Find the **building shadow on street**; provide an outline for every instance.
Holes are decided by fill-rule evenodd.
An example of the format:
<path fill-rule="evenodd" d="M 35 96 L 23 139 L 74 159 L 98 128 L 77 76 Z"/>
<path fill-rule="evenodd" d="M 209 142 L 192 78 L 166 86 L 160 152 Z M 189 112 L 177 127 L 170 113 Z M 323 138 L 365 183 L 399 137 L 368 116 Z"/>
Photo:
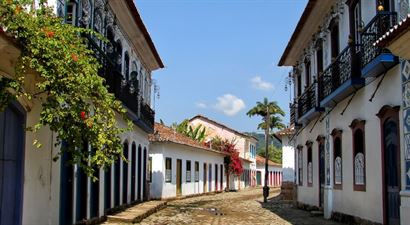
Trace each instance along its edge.
<path fill-rule="evenodd" d="M 279 195 L 268 199 L 268 203 L 264 203 L 260 200 L 257 201 L 261 204 L 261 207 L 270 211 L 283 219 L 291 224 L 296 225 L 341 225 L 341 223 L 338 223 L 331 220 L 327 220 L 322 217 L 318 217 L 312 216 L 309 211 L 301 210 L 294 207 L 292 201 L 286 200 L 282 200 L 282 196 Z"/>

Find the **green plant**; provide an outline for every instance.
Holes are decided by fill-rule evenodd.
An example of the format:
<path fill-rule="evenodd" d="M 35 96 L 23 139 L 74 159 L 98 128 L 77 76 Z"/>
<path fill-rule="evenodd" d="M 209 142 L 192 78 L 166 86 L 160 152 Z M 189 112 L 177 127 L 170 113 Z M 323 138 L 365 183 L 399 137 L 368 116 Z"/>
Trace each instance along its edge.
<path fill-rule="evenodd" d="M 21 54 L 15 67 L 15 79 L 0 78 L 0 109 L 4 109 L 11 100 L 21 97 L 25 97 L 30 100 L 35 99 L 41 101 L 42 107 L 38 123 L 28 129 L 35 132 L 46 126 L 57 135 L 56 145 L 60 146 L 64 141 L 64 146 L 55 157 L 55 161 L 64 151 L 71 155 L 71 163 L 75 163 L 84 169 L 88 175 L 92 176 L 94 168 L 109 166 L 116 159 L 122 156 L 122 145 L 119 134 L 132 128 L 132 124 L 126 116 L 126 111 L 115 97 L 107 91 L 104 79 L 98 76 L 99 63 L 93 56 L 93 52 L 87 48 L 87 40 L 81 36 L 90 35 L 103 39 L 99 34 L 87 29 L 76 27 L 63 23 L 62 19 L 57 17 L 47 5 L 45 0 L 41 0 L 37 9 L 32 8 L 32 0 L 0 0 L 0 27 L 10 36 L 15 39 L 20 47 Z M 39 78 L 34 84 L 36 89 L 35 93 L 29 92 L 24 88 L 26 77 L 29 71 L 34 71 Z M 128 126 L 124 128 L 119 128 L 116 119 L 116 114 L 120 114 L 127 122 Z M 38 140 L 34 140 L 34 145 L 40 149 L 41 144 Z M 89 151 L 82 146 L 88 143 L 93 151 Z"/>
<path fill-rule="evenodd" d="M 171 127 L 177 131 L 177 132 L 185 135 L 196 141 L 201 142 L 201 143 L 204 142 L 207 136 L 206 133 L 206 127 L 201 126 L 203 125 L 198 125 L 198 126 L 194 128 L 189 124 L 189 120 L 185 119 L 180 124 L 174 123 Z"/>

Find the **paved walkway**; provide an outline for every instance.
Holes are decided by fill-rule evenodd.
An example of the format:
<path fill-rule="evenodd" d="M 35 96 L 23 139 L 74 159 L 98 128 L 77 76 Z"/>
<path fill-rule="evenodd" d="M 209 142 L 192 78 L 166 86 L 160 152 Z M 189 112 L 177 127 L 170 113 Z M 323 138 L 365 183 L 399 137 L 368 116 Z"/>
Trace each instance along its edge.
<path fill-rule="evenodd" d="M 226 224 L 228 225 L 232 224 L 236 225 L 247 224 L 265 224 L 286 225 L 290 224 L 301 225 L 340 225 L 338 223 L 318 217 L 311 217 L 309 212 L 295 209 L 290 205 L 278 201 L 274 197 L 278 195 L 278 190 L 272 191 L 270 195 L 272 199 L 266 204 L 262 204 L 262 189 L 251 189 L 238 192 L 233 192 L 214 195 L 197 197 L 173 201 L 168 203 L 166 208 L 142 220 L 140 224 L 149 225 L 153 224 L 158 225 L 172 224 L 179 225 Z"/>

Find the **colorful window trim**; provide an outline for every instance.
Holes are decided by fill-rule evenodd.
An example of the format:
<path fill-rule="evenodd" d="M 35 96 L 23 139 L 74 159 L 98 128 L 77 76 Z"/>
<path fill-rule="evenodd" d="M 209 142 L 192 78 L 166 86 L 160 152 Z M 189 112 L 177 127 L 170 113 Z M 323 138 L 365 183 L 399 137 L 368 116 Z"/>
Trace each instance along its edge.
<path fill-rule="evenodd" d="M 342 146 L 342 130 L 340 129 L 333 129 L 333 130 L 331 134 L 333 138 L 333 161 L 334 189 L 342 189 L 343 177 L 343 167 Z"/>
<path fill-rule="evenodd" d="M 309 141 L 306 142 L 307 150 L 307 181 L 308 187 L 312 187 L 313 185 L 313 165 L 312 148 L 313 142 Z"/>
<path fill-rule="evenodd" d="M 354 191 L 366 191 L 366 168 L 365 145 L 365 120 L 360 120 L 356 119 L 351 122 L 350 128 L 352 129 L 353 151 L 353 176 L 354 180 L 353 181 Z"/>

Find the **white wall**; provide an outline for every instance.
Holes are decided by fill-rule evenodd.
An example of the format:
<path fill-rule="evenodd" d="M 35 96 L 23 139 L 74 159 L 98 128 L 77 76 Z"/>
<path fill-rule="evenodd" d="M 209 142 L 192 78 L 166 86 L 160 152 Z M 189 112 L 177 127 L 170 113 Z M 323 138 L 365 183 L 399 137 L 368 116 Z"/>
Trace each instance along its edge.
<path fill-rule="evenodd" d="M 151 197 L 155 199 L 176 197 L 176 186 L 177 164 L 177 159 L 182 159 L 182 195 L 189 195 L 202 193 L 204 192 L 203 185 L 204 162 L 207 164 L 207 191 L 215 191 L 215 164 L 218 164 L 218 190 L 220 183 L 220 166 L 224 164 L 224 156 L 226 155 L 207 151 L 206 150 L 169 142 L 155 142 L 151 144 L 150 155 L 153 160 L 152 182 L 150 191 Z M 165 182 L 165 158 L 168 157 L 172 159 L 172 178 L 170 183 Z M 186 161 L 191 160 L 191 182 L 186 182 Z M 199 182 L 195 182 L 195 162 L 199 161 Z M 209 166 L 212 165 L 212 171 L 211 190 L 208 189 L 209 185 Z M 223 185 L 223 190 L 226 186 L 225 169 L 224 168 Z"/>
<path fill-rule="evenodd" d="M 52 159 L 59 152 L 59 147 L 54 146 L 56 135 L 52 133 L 49 129 L 44 128 L 36 133 L 26 132 L 24 156 L 24 178 L 23 201 L 23 211 L 22 224 L 59 224 L 60 195 L 60 175 L 61 161 L 54 162 Z M 141 145 L 142 149 L 146 148 L 149 155 L 148 135 L 135 125 L 133 131 L 122 134 L 120 138 L 124 141 L 127 140 L 129 144 L 129 160 L 131 160 L 131 145 L 134 141 L 137 146 Z M 27 125 L 32 126 L 38 121 L 41 105 L 36 101 L 31 111 L 27 113 Z M 104 173 L 102 168 L 100 172 L 99 209 L 99 216 L 103 216 L 104 202 Z M 131 202 L 131 161 L 128 165 L 128 185 L 127 202 Z M 32 145 L 34 139 L 38 139 L 43 145 L 42 149 L 38 149 Z M 120 191 L 120 202 L 122 202 L 122 162 L 121 160 Z M 90 201 L 90 178 L 88 178 L 88 201 L 87 206 L 89 209 Z M 121 127 L 125 126 L 125 122 L 119 116 L 117 120 Z M 111 190 L 112 194 L 111 202 L 113 207 L 114 186 L 114 182 L 112 182 Z M 90 212 L 88 208 L 87 218 L 90 218 Z M 112 171 L 112 181 L 114 181 L 114 174 Z M 73 204 L 75 208 L 75 196 L 74 195 Z M 74 178 L 74 186 L 75 188 L 76 178 Z M 75 217 L 75 209 L 74 213 L 73 217 Z"/>
<path fill-rule="evenodd" d="M 294 182 L 295 166 L 295 151 L 293 146 L 290 142 L 290 136 L 282 136 L 282 164 L 283 178 L 283 182 Z"/>
<path fill-rule="evenodd" d="M 263 164 L 257 163 L 256 167 L 256 171 L 262 172 L 261 173 L 261 186 L 264 186 L 265 184 L 265 164 Z M 269 165 L 268 166 L 268 186 L 272 186 L 270 182 L 271 178 L 272 180 L 270 173 L 271 172 L 281 173 L 282 172 L 282 168 L 280 167 Z"/>
<path fill-rule="evenodd" d="M 366 86 L 359 91 L 353 99 L 343 116 L 340 114 L 347 104 L 349 99 L 347 98 L 338 104 L 329 115 L 330 121 L 330 130 L 337 128 L 343 130 L 342 137 L 343 181 L 342 190 L 333 190 L 333 209 L 334 211 L 356 216 L 376 222 L 382 222 L 382 198 L 381 161 L 380 124 L 379 119 L 376 115 L 384 105 L 401 105 L 401 99 L 396 96 L 401 96 L 401 91 L 399 87 L 401 80 L 399 73 L 399 67 L 397 66 L 388 72 L 373 101 L 369 102 L 370 97 L 374 91 L 381 77 Z M 297 145 L 303 145 L 303 186 L 298 186 L 298 201 L 304 203 L 317 206 L 319 202 L 318 175 L 318 145 L 315 140 L 320 135 L 326 134 L 325 121 L 317 123 L 311 133 L 310 131 L 314 125 L 314 120 L 303 130 L 297 138 Z M 361 119 L 366 120 L 365 128 L 366 192 L 353 191 L 353 172 L 352 133 L 349 125 L 355 119 Z M 313 164 L 313 187 L 307 187 L 307 152 L 305 144 L 308 140 L 313 142 L 312 152 Z M 330 139 L 330 150 L 332 153 L 332 142 Z M 362 202 L 366 202 L 365 208 Z"/>

